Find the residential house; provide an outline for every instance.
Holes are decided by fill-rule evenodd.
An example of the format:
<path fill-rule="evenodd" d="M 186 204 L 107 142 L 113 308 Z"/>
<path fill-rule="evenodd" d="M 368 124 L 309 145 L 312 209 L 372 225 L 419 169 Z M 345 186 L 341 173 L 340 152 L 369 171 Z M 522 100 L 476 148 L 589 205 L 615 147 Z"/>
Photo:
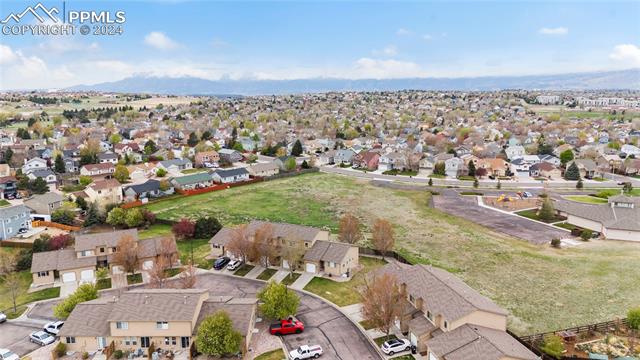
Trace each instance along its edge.
<path fill-rule="evenodd" d="M 187 175 L 179 177 L 175 177 L 170 180 L 170 183 L 177 189 L 184 190 L 188 190 L 213 186 L 214 184 L 212 176 L 206 172 L 201 172 Z"/>
<path fill-rule="evenodd" d="M 525 148 L 521 145 L 514 145 L 506 148 L 505 151 L 506 155 L 509 160 L 511 160 L 522 157 L 526 154 Z"/>
<path fill-rule="evenodd" d="M 359 248 L 356 246 L 340 242 L 322 240 L 318 240 L 313 243 L 311 248 L 304 253 L 304 268 L 306 272 L 324 274 L 330 277 L 351 277 L 358 264 Z M 282 265 L 287 268 L 286 260 Z"/>
<path fill-rule="evenodd" d="M 215 166 L 219 163 L 220 159 L 218 152 L 211 150 L 212 151 L 207 151 L 196 153 L 195 158 L 195 167 L 210 167 Z"/>
<path fill-rule="evenodd" d="M 173 194 L 174 190 L 172 186 L 168 184 L 168 189 L 164 190 L 165 191 L 161 190 L 161 181 L 150 179 L 145 182 L 140 184 L 130 185 L 123 188 L 124 197 L 126 201 L 131 201 L 155 198 L 161 196 Z"/>
<path fill-rule="evenodd" d="M 0 207 L 0 240 L 6 240 L 15 236 L 18 235 L 19 230 L 24 229 L 31 229 L 30 209 L 23 205 L 14 205 L 12 206 L 8 206 Z"/>
<path fill-rule="evenodd" d="M 564 200 L 557 201 L 555 205 L 556 210 L 559 214 L 567 217 L 567 223 L 601 233 L 605 238 L 613 240 L 640 241 L 640 198 L 623 195 L 609 196 L 607 204 L 587 204 Z"/>
<path fill-rule="evenodd" d="M 362 151 L 354 156 L 352 162 L 354 168 L 359 168 L 366 169 L 370 171 L 374 171 L 377 170 L 380 157 L 380 154 L 376 152 L 366 151 Z"/>
<path fill-rule="evenodd" d="M 433 360 L 481 359 L 494 360 L 532 360 L 538 358 L 506 332 L 508 312 L 480 294 L 449 272 L 427 265 L 410 265 L 398 263 L 390 263 L 370 276 L 378 276 L 382 274 L 388 274 L 396 278 L 400 285 L 403 296 L 402 312 L 395 322 L 400 331 L 408 333 L 409 340 L 419 353 Z M 455 336 L 469 329 L 475 329 L 491 338 L 460 336 Z M 452 345 L 457 338 L 457 346 Z"/>
<path fill-rule="evenodd" d="M 105 206 L 111 204 L 120 204 L 123 200 L 121 183 L 114 179 L 107 179 L 105 180 L 98 180 L 88 185 L 83 192 L 88 201 L 97 203 L 100 206 Z"/>
<path fill-rule="evenodd" d="M 33 253 L 31 270 L 33 281 L 32 286 L 39 286 L 53 284 L 57 281 L 64 283 L 75 282 L 95 282 L 95 271 L 99 268 L 108 268 L 111 274 L 120 274 L 124 272 L 122 266 L 113 263 L 113 256 L 118 250 L 118 243 L 127 236 L 133 240 L 139 260 L 138 271 L 150 270 L 159 256 L 165 256 L 168 260 L 175 261 L 177 249 L 175 241 L 172 237 L 158 237 L 139 240 L 136 228 L 109 232 L 76 235 L 73 247 L 65 249 Z"/>
<path fill-rule="evenodd" d="M 354 150 L 348 149 L 340 149 L 336 151 L 334 158 L 334 159 L 335 164 L 351 164 L 353 158 L 355 154 Z"/>
<path fill-rule="evenodd" d="M 158 169 L 157 164 L 149 162 L 144 163 L 136 164 L 126 166 L 129 173 L 129 177 L 132 181 L 136 182 L 140 182 L 152 177 L 155 177 Z"/>
<path fill-rule="evenodd" d="M 466 166 L 464 162 L 461 158 L 456 157 L 452 157 L 444 161 L 445 165 L 445 172 L 447 177 L 451 177 L 455 178 L 463 174 L 464 174 Z"/>
<path fill-rule="evenodd" d="M 24 174 L 28 174 L 33 171 L 38 170 L 43 170 L 48 168 L 47 161 L 41 158 L 37 157 L 27 160 L 25 160 L 24 164 L 22 167 L 22 173 Z"/>
<path fill-rule="evenodd" d="M 4 199 L 10 197 L 16 197 L 17 193 L 17 184 L 18 182 L 16 178 L 12 176 L 4 176 L 0 178 L 0 199 Z"/>
<path fill-rule="evenodd" d="M 11 174 L 11 169 L 9 165 L 10 164 L 0 164 L 0 178 L 10 176 Z"/>
<path fill-rule="evenodd" d="M 285 156 L 277 157 L 273 162 L 277 165 L 280 170 L 285 172 L 290 170 L 286 167 L 288 160 L 292 158 L 295 159 L 295 157 L 288 155 L 289 156 Z"/>
<path fill-rule="evenodd" d="M 80 167 L 80 163 L 78 159 L 73 158 L 69 157 L 64 157 L 63 159 L 65 167 L 65 172 L 68 173 L 76 173 L 78 172 Z"/>
<path fill-rule="evenodd" d="M 539 155 L 539 162 L 546 162 L 551 164 L 557 167 L 561 166 L 561 160 L 557 157 L 552 155 L 544 154 L 543 155 Z"/>
<path fill-rule="evenodd" d="M 601 155 L 595 160 L 599 171 L 603 172 L 614 172 L 622 168 L 623 160 L 617 155 L 611 154 L 613 155 Z"/>
<path fill-rule="evenodd" d="M 99 163 L 101 164 L 108 163 L 115 165 L 118 163 L 118 157 L 116 154 L 109 152 L 105 152 L 107 153 L 100 153 L 97 155 Z"/>
<path fill-rule="evenodd" d="M 31 180 L 35 180 L 38 178 L 42 178 L 53 191 L 57 184 L 58 179 L 56 174 L 50 169 L 46 168 L 47 169 L 39 169 L 31 170 L 26 176 Z"/>
<path fill-rule="evenodd" d="M 321 166 L 324 165 L 334 164 L 335 162 L 335 155 L 337 152 L 337 150 L 329 150 L 325 152 L 324 152 L 317 156 L 317 164 Z"/>
<path fill-rule="evenodd" d="M 246 168 L 234 168 L 232 169 L 217 169 L 211 172 L 210 174 L 214 182 L 227 184 L 228 183 L 235 183 L 249 180 L 249 173 Z"/>
<path fill-rule="evenodd" d="M 504 177 L 511 173 L 510 164 L 504 160 L 499 158 L 485 158 L 483 159 L 479 159 L 475 164 L 477 169 L 482 168 L 486 170 L 488 176 L 497 177 Z"/>
<path fill-rule="evenodd" d="M 267 177 L 279 174 L 279 168 L 277 164 L 273 162 L 269 162 L 267 163 L 257 163 L 249 165 L 247 169 L 250 175 L 254 177 Z"/>
<path fill-rule="evenodd" d="M 224 161 L 231 164 L 237 162 L 241 161 L 243 158 L 242 154 L 239 151 L 231 149 L 227 149 L 223 148 L 218 151 L 219 156 L 221 161 Z"/>
<path fill-rule="evenodd" d="M 458 157 L 462 157 L 466 155 L 468 155 L 472 153 L 472 149 L 467 146 L 463 145 L 456 147 L 454 150 L 456 156 Z"/>
<path fill-rule="evenodd" d="M 623 144 L 620 151 L 628 156 L 634 155 L 632 156 L 636 157 L 640 158 L 640 148 L 636 146 L 629 144 Z"/>
<path fill-rule="evenodd" d="M 628 158 L 624 161 L 623 165 L 623 169 L 626 175 L 640 175 L 640 159 L 634 159 Z"/>
<path fill-rule="evenodd" d="M 428 176 L 432 175 L 435 164 L 434 158 L 431 156 L 426 156 L 419 161 L 419 173 L 423 175 Z"/>
<path fill-rule="evenodd" d="M 595 161 L 591 159 L 576 159 L 566 164 L 568 169 L 571 165 L 571 164 L 575 163 L 579 170 L 581 178 L 585 178 L 590 179 L 596 176 L 597 170 L 597 165 Z"/>
<path fill-rule="evenodd" d="M 552 164 L 547 162 L 541 162 L 530 166 L 529 175 L 536 178 L 544 178 L 553 180 L 554 179 L 562 179 L 562 173 L 560 169 Z"/>
<path fill-rule="evenodd" d="M 378 169 L 382 171 L 399 170 L 403 170 L 406 164 L 404 153 L 396 152 L 391 152 L 380 156 L 378 164 Z"/>
<path fill-rule="evenodd" d="M 115 166 L 109 162 L 94 164 L 86 164 L 80 168 L 80 175 L 84 176 L 99 177 L 105 178 L 109 177 L 115 173 Z"/>
<path fill-rule="evenodd" d="M 24 200 L 24 205 L 31 209 L 31 218 L 34 220 L 38 220 L 51 221 L 51 216 L 53 212 L 61 207 L 64 200 L 64 198 L 61 194 L 53 192 L 49 192 L 41 195 L 36 195 Z"/>
<path fill-rule="evenodd" d="M 173 174 L 177 174 L 184 170 L 188 170 L 193 168 L 193 164 L 190 160 L 186 158 L 181 158 L 183 159 L 178 159 L 166 160 L 158 162 L 157 167 L 165 169 L 169 173 Z"/>
<path fill-rule="evenodd" d="M 253 333 L 257 307 L 257 298 L 235 298 L 227 295 L 221 296 L 204 289 L 134 289 L 112 297 L 104 297 L 77 305 L 66 320 L 59 334 L 61 341 L 66 344 L 68 351 L 93 353 L 112 345 L 118 350 L 136 352 L 139 348 L 145 353 L 151 346 L 186 354 L 196 350 L 195 341 L 199 326 L 205 318 L 219 311 L 227 313 L 232 322 L 233 329 L 242 335 L 241 352 L 246 353 Z"/>
<path fill-rule="evenodd" d="M 553 155 L 557 156 L 555 157 L 560 157 L 561 154 L 567 150 L 573 150 L 574 148 L 575 147 L 569 144 L 564 144 L 557 146 L 553 151 Z"/>

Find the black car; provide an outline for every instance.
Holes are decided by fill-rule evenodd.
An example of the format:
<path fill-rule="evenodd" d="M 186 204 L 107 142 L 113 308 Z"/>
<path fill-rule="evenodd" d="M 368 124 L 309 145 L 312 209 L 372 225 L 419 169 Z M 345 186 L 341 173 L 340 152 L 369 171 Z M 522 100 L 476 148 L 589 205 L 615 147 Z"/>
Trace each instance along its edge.
<path fill-rule="evenodd" d="M 217 259 L 216 259 L 213 266 L 215 268 L 213 269 L 220 270 L 222 269 L 230 262 L 230 258 L 228 257 L 221 257 Z"/>

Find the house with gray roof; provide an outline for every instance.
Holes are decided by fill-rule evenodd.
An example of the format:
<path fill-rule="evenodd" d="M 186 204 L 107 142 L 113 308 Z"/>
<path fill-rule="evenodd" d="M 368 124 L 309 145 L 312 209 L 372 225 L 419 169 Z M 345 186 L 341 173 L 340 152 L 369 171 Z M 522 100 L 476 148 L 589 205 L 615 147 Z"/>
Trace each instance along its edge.
<path fill-rule="evenodd" d="M 167 190 L 161 190 L 161 182 L 154 179 L 150 179 L 145 182 L 140 184 L 136 184 L 124 187 L 123 190 L 124 196 L 126 201 L 133 201 L 141 199 L 148 199 L 173 194 L 175 189 L 170 184 Z"/>
<path fill-rule="evenodd" d="M 400 286 L 403 296 L 402 312 L 396 323 L 400 331 L 408 334 L 411 344 L 416 347 L 418 352 L 430 359 L 449 360 L 478 359 L 496 360 L 513 359 L 529 360 L 538 359 L 535 355 L 509 335 L 506 331 L 508 312 L 467 285 L 455 276 L 445 270 L 426 265 L 411 265 L 399 263 L 391 263 L 369 275 L 373 277 L 388 274 L 395 278 Z M 482 335 L 473 337 L 473 333 Z"/>
<path fill-rule="evenodd" d="M 177 189 L 184 190 L 188 190 L 207 187 L 214 185 L 214 182 L 212 177 L 209 173 L 206 172 L 196 173 L 170 179 L 169 183 Z"/>
<path fill-rule="evenodd" d="M 188 170 L 193 168 L 193 165 L 190 159 L 185 158 L 181 158 L 183 159 L 178 159 L 166 160 L 158 162 L 158 167 L 165 169 L 168 173 L 178 173 L 184 170 Z"/>
<path fill-rule="evenodd" d="M 21 229 L 27 229 L 31 228 L 30 209 L 24 205 L 15 205 L 13 206 L 8 206 L 0 207 L 0 240 L 6 240 L 16 236 Z"/>
<path fill-rule="evenodd" d="M 303 259 L 305 271 L 311 273 L 323 273 L 331 277 L 350 277 L 358 265 L 358 261 L 359 251 L 358 247 L 347 243 L 319 240 L 314 242 L 311 248 L 305 252 Z"/>
<path fill-rule="evenodd" d="M 49 192 L 44 194 L 38 195 L 36 194 L 29 198 L 24 200 L 24 204 L 32 210 L 31 217 L 35 220 L 39 220 L 50 221 L 52 213 L 59 208 L 60 208 L 64 200 L 64 198 L 60 193 Z"/>
<path fill-rule="evenodd" d="M 217 169 L 210 172 L 212 178 L 214 182 L 219 183 L 226 184 L 231 183 L 235 183 L 249 180 L 249 173 L 246 168 L 235 168 L 231 169 Z"/>

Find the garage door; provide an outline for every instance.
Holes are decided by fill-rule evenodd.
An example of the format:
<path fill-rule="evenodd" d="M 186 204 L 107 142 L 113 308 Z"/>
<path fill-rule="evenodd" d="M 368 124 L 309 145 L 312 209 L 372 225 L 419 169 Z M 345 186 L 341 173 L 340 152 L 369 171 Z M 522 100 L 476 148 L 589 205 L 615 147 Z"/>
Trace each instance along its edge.
<path fill-rule="evenodd" d="M 289 269 L 289 265 L 288 261 L 283 259 L 282 262 L 282 267 L 285 269 Z"/>
<path fill-rule="evenodd" d="M 153 265 L 153 261 L 152 260 L 148 260 L 144 262 L 142 267 L 144 270 L 148 270 L 152 269 Z"/>
<path fill-rule="evenodd" d="M 306 272 L 315 273 L 316 273 L 316 264 L 310 263 L 306 263 Z"/>
<path fill-rule="evenodd" d="M 83 270 L 81 273 L 81 280 L 83 281 L 92 282 L 94 279 L 94 271 L 92 270 Z"/>
<path fill-rule="evenodd" d="M 63 273 L 62 276 L 62 281 L 65 282 L 75 282 L 76 280 L 76 276 L 75 272 L 69 272 L 67 273 Z"/>

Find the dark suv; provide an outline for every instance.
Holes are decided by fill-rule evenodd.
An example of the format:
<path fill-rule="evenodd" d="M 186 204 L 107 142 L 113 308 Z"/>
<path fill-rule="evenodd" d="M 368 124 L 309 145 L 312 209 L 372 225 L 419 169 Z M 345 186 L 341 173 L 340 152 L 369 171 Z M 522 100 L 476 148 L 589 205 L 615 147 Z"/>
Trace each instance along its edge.
<path fill-rule="evenodd" d="M 213 266 L 215 270 L 220 270 L 224 268 L 230 261 L 230 258 L 225 256 L 226 257 L 221 257 L 215 260 L 214 264 Z"/>

